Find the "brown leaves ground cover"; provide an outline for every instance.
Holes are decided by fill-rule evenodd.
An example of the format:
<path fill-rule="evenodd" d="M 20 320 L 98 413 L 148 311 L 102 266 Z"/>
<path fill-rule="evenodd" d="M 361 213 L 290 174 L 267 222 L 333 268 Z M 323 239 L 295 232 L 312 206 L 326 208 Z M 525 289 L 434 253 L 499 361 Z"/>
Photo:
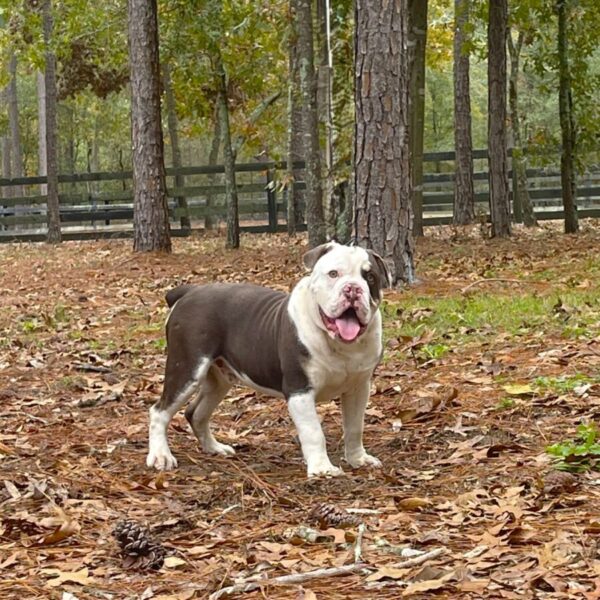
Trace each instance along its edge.
<path fill-rule="evenodd" d="M 592 226 L 575 238 L 551 226 L 532 232 L 519 231 L 512 241 L 483 241 L 477 231 L 434 230 L 418 247 L 420 284 L 388 293 L 386 308 L 386 357 L 376 374 L 365 434 L 367 447 L 384 461 L 383 471 L 357 470 L 333 480 L 308 480 L 284 403 L 241 388 L 233 390 L 214 418 L 218 437 L 237 447 L 235 458 L 206 457 L 199 451 L 182 415 L 174 418 L 169 437 L 180 466 L 176 472 L 158 473 L 145 469 L 147 410 L 160 394 L 164 362 L 164 292 L 180 282 L 251 281 L 286 290 L 303 274 L 300 262 L 306 240 L 276 236 L 247 236 L 240 252 L 225 252 L 220 238 L 177 240 L 173 256 L 133 256 L 128 241 L 66 243 L 58 247 L 31 245 L 0 246 L 0 598 L 204 598 L 226 586 L 253 576 L 269 578 L 352 564 L 358 556 L 367 567 L 342 577 L 329 577 L 289 586 L 272 586 L 242 594 L 246 598 L 421 598 L 600 597 L 600 473 L 591 467 L 565 477 L 557 475 L 546 446 L 574 437 L 577 425 L 599 420 L 600 317 L 598 299 L 600 229 Z M 139 522 L 168 552 L 160 571 L 126 569 L 111 531 L 123 518 Z M 333 402 L 320 407 L 333 462 L 342 461 L 340 409 Z M 341 525 L 313 519 L 316 505 L 331 504 L 326 513 L 358 516 Z M 398 568 L 406 559 L 440 548 L 444 551 L 425 564 Z M 492 299 L 500 308 L 485 314 Z"/>

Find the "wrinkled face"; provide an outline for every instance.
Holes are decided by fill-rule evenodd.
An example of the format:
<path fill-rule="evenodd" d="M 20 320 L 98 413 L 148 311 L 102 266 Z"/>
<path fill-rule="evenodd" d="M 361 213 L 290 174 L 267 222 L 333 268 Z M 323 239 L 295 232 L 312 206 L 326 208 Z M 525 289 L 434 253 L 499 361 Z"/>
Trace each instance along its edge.
<path fill-rule="evenodd" d="M 312 267 L 309 286 L 317 301 L 320 319 L 319 324 L 332 338 L 348 343 L 354 342 L 366 330 L 382 299 L 382 289 L 389 284 L 389 276 L 381 258 L 374 253 L 359 247 L 349 247 L 332 242 L 308 252 L 305 258 L 305 264 Z"/>

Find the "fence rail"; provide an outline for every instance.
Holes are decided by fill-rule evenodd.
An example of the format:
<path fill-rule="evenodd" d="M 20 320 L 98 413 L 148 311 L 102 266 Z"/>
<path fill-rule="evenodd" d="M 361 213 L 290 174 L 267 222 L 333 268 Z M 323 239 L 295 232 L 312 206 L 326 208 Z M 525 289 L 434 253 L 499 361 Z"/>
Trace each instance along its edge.
<path fill-rule="evenodd" d="M 112 237 L 130 237 L 132 230 L 133 210 L 132 171 L 92 172 L 59 175 L 60 220 L 64 239 L 88 239 Z M 169 212 L 172 234 L 176 236 L 188 235 L 191 230 L 180 227 L 182 217 L 190 217 L 193 231 L 202 228 L 207 218 L 225 220 L 223 165 L 167 168 Z M 287 206 L 287 191 L 277 185 L 278 174 L 286 169 L 286 162 L 264 162 L 236 164 L 241 230 L 249 232 L 273 232 L 285 229 Z M 47 181 L 45 176 L 0 179 L 0 241 L 24 240 L 31 241 L 44 240 L 46 233 L 46 196 L 39 190 Z M 423 189 L 424 225 L 446 224 L 452 221 L 454 152 L 426 153 Z M 560 173 L 556 160 L 547 167 L 527 169 L 529 192 L 538 220 L 563 218 L 561 199 Z M 600 217 L 600 166 L 593 166 L 578 178 L 578 202 L 580 218 Z M 477 170 L 474 174 L 476 208 L 481 219 L 487 219 L 489 198 L 486 150 L 474 150 L 473 156 Z M 519 215 L 519 200 L 513 180 L 511 199 L 515 214 Z M 294 184 L 296 189 L 302 190 L 306 187 L 302 180 Z M 293 167 L 301 171 L 305 166 L 298 161 Z M 175 187 L 176 176 L 180 185 Z"/>

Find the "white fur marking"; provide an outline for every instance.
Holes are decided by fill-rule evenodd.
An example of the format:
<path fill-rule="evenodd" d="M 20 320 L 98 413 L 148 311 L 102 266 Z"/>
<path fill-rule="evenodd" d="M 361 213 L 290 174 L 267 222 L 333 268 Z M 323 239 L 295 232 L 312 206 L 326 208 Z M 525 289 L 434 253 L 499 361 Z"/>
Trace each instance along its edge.
<path fill-rule="evenodd" d="M 366 465 L 377 467 L 382 467 L 381 462 L 375 457 L 368 454 L 364 449 L 363 442 L 364 413 L 368 402 L 370 389 L 370 379 L 365 379 L 357 384 L 354 388 L 346 393 L 342 397 L 342 406 L 344 433 L 345 451 L 345 459 L 353 468 L 357 468 Z"/>
<path fill-rule="evenodd" d="M 326 443 L 316 409 L 314 393 L 309 392 L 292 395 L 288 401 L 288 409 L 298 432 L 303 454 L 307 465 L 308 476 L 337 476 L 342 474 L 342 470 L 332 465 L 327 454 Z"/>
<path fill-rule="evenodd" d="M 165 410 L 159 410 L 154 406 L 150 408 L 149 441 L 149 450 L 146 462 L 148 467 L 154 467 L 160 470 L 170 470 L 177 467 L 177 461 L 170 451 L 167 438 L 167 428 L 173 416 L 190 398 L 198 389 L 207 372 L 210 365 L 210 359 L 202 358 L 190 381 Z"/>

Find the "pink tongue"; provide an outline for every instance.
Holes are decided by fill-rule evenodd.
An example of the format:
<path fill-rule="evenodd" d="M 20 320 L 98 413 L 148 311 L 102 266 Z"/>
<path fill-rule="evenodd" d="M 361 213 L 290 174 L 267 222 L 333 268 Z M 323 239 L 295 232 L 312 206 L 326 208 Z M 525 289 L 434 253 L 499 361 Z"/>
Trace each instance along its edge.
<path fill-rule="evenodd" d="M 360 324 L 355 316 L 342 316 L 335 320 L 340 336 L 346 341 L 352 341 L 358 336 L 360 329 Z"/>

